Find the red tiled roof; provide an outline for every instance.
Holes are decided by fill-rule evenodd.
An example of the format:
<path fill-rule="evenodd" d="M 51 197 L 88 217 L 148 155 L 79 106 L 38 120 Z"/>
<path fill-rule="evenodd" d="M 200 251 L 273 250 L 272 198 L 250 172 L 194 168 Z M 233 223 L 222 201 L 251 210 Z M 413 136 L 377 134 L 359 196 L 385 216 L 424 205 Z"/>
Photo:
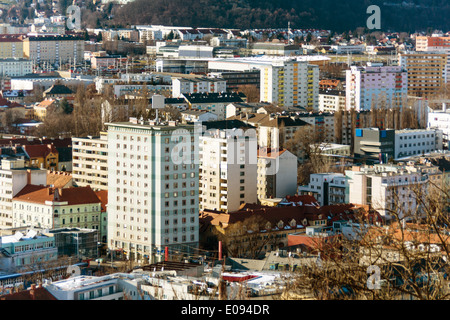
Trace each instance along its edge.
<path fill-rule="evenodd" d="M 46 108 L 53 104 L 57 100 L 51 99 L 46 99 L 42 101 L 38 104 L 38 107 L 41 107 Z"/>
<path fill-rule="evenodd" d="M 100 190 L 95 192 L 97 196 L 100 200 L 101 202 L 101 206 L 102 212 L 106 212 L 106 208 L 108 201 L 108 191 L 106 190 Z"/>
<path fill-rule="evenodd" d="M 59 202 L 67 202 L 69 205 L 92 204 L 101 203 L 101 201 L 96 194 L 91 188 L 90 186 L 84 187 L 73 187 L 61 189 L 43 186 L 31 185 L 29 184 L 24 187 L 12 200 L 44 204 L 47 201 L 53 201 L 57 198 Z M 58 194 L 54 193 L 58 192 Z"/>
<path fill-rule="evenodd" d="M 32 140 L 28 140 L 27 138 L 10 138 L 6 139 L 0 139 L 0 146 L 20 145 L 24 145 L 33 144 L 39 143 L 39 140 L 36 138 Z"/>
<path fill-rule="evenodd" d="M 258 157 L 272 158 L 276 158 L 282 155 L 287 149 L 281 149 L 263 148 L 259 148 L 258 151 Z"/>
<path fill-rule="evenodd" d="M 286 196 L 286 200 L 289 202 L 299 203 L 300 202 L 304 205 L 308 204 L 311 205 L 316 205 L 318 202 L 316 198 L 314 196 L 310 195 L 301 195 L 289 196 L 290 195 Z"/>
<path fill-rule="evenodd" d="M 72 139 L 70 138 L 43 138 L 42 140 L 42 144 L 52 144 L 57 148 L 61 148 L 68 147 L 72 146 Z"/>
<path fill-rule="evenodd" d="M 13 293 L 0 296 L 0 300 L 57 300 L 48 290 L 42 287 L 37 287 L 37 288 Z"/>
<path fill-rule="evenodd" d="M 52 186 L 56 188 L 62 188 L 68 184 L 72 179 L 72 174 L 68 172 L 56 171 L 49 171 L 48 169 L 47 174 L 47 178 L 46 183 L 48 186 Z"/>
<path fill-rule="evenodd" d="M 40 145 L 24 145 L 23 148 L 30 158 L 43 157 L 47 157 L 50 153 L 57 154 L 58 152 L 57 150 L 53 144 L 45 144 Z"/>

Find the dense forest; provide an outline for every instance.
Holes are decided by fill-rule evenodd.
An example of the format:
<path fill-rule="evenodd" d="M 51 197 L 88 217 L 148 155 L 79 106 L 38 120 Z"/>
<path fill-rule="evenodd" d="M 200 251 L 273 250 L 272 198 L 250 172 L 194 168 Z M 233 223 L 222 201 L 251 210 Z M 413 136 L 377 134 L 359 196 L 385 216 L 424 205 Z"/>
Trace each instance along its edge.
<path fill-rule="evenodd" d="M 259 0 L 225 0 L 221 1 L 211 0 L 137 0 L 114 10 L 114 17 L 111 22 L 117 26 L 124 26 L 136 24 L 146 24 L 203 27 L 213 27 L 247 29 L 252 28 L 286 28 L 290 20 L 292 28 L 301 29 L 310 28 L 327 29 L 339 32 L 347 31 L 366 26 L 366 22 L 370 15 L 366 10 L 371 5 L 378 5 L 381 10 L 381 26 L 383 31 L 404 31 L 408 32 L 425 31 L 430 28 L 446 31 L 450 28 L 450 0 L 354 0 Z"/>

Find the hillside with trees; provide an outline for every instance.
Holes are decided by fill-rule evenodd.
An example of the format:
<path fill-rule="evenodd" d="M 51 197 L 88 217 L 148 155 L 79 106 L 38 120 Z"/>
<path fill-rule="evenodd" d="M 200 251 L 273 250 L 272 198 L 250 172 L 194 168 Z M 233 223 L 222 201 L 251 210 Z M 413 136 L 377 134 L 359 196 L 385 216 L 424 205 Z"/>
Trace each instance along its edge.
<path fill-rule="evenodd" d="M 302 29 L 308 28 L 325 29 L 336 31 L 347 31 L 366 26 L 366 21 L 370 15 L 366 12 L 369 5 L 378 5 L 381 10 L 381 26 L 384 31 L 427 31 L 428 28 L 441 29 L 446 33 L 448 26 L 448 18 L 450 14 L 450 3 L 446 0 L 411 0 L 407 1 L 395 0 L 386 1 L 382 0 L 347 0 L 343 1 L 323 0 L 304 0 L 300 1 L 290 0 L 281 1 L 267 0 L 226 0 L 222 1 L 206 0 L 138 0 L 114 9 L 114 17 L 109 23 L 118 26 L 124 26 L 138 24 L 144 24 L 203 27 L 213 27 L 247 29 L 252 28 L 286 28 L 290 21 L 293 28 Z"/>

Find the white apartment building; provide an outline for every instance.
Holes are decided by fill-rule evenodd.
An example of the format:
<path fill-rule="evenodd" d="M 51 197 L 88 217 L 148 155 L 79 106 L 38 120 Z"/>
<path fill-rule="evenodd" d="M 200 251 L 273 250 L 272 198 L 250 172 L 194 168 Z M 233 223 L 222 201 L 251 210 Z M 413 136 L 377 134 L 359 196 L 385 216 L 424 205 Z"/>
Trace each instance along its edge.
<path fill-rule="evenodd" d="M 139 29 L 139 42 L 141 43 L 145 43 L 146 41 L 157 40 L 163 40 L 163 35 L 161 30 L 145 29 Z"/>
<path fill-rule="evenodd" d="M 227 87 L 226 82 L 223 78 L 211 77 L 172 77 L 172 98 L 180 98 L 182 94 L 201 93 L 215 93 L 226 92 Z"/>
<path fill-rule="evenodd" d="M 167 247 L 185 252 L 198 246 L 199 236 L 198 232 L 199 192 L 197 139 L 192 125 L 160 124 L 153 122 L 139 122 L 131 117 L 130 122 L 114 123 L 107 123 L 108 153 L 108 247 L 113 250 L 123 250 L 127 257 L 132 260 L 153 262 L 162 258 L 155 254 Z"/>
<path fill-rule="evenodd" d="M 397 106 L 401 108 L 403 104 L 403 99 L 407 97 L 408 91 L 408 73 L 403 67 L 397 66 L 384 66 L 381 64 L 367 63 L 367 66 L 360 67 L 356 66 L 352 66 L 346 72 L 346 109 L 350 111 L 353 107 L 356 111 L 371 110 L 372 106 L 376 108 L 381 108 L 383 103 L 386 108 Z"/>
<path fill-rule="evenodd" d="M 200 210 L 208 209 L 229 212 L 237 211 L 241 205 L 245 203 L 257 203 L 257 142 L 256 133 L 252 130 L 247 130 L 244 134 L 243 130 L 233 129 L 230 130 L 210 130 L 204 133 L 200 138 L 199 153 L 200 151 L 200 172 L 199 176 L 200 182 Z"/>
<path fill-rule="evenodd" d="M 349 190 L 349 202 L 354 204 L 371 205 L 373 209 L 379 212 L 381 216 L 388 220 L 393 218 L 391 210 L 395 210 L 401 218 L 413 215 L 420 215 L 420 209 L 418 206 L 417 196 L 416 192 L 426 192 L 426 187 L 429 181 L 442 177 L 442 174 L 437 167 L 430 166 L 381 164 L 372 166 L 355 167 L 351 170 L 346 170 L 345 174 L 348 180 Z"/>
<path fill-rule="evenodd" d="M 8 59 L 0 59 L 0 76 L 2 77 L 6 76 L 13 77 L 18 77 L 23 76 L 27 74 L 31 74 L 33 71 L 33 64 L 31 60 L 27 59 L 10 58 Z"/>
<path fill-rule="evenodd" d="M 318 173 L 316 174 L 311 174 L 310 179 L 310 183 L 307 185 L 298 187 L 298 193 L 301 195 L 310 195 L 314 196 L 321 206 L 339 204 L 344 203 L 348 203 L 348 192 L 347 194 L 348 184 L 345 175 L 340 173 Z"/>
<path fill-rule="evenodd" d="M 283 107 L 299 106 L 312 108 L 317 110 L 319 106 L 319 67 L 304 61 L 297 61 L 293 59 L 291 60 L 274 60 L 273 62 L 260 66 L 260 101 L 273 103 Z"/>
<path fill-rule="evenodd" d="M 439 150 L 443 150 L 443 134 L 441 130 L 437 129 L 419 129 L 415 130 L 407 129 L 402 130 L 395 130 L 394 157 L 396 159 L 417 155 L 427 154 L 434 151 Z"/>
<path fill-rule="evenodd" d="M 286 149 L 278 150 L 273 150 L 266 148 L 261 148 L 258 150 L 257 185 L 257 191 L 258 199 L 283 198 L 289 195 L 295 195 L 297 191 L 297 157 Z"/>
<path fill-rule="evenodd" d="M 445 102 L 441 110 L 429 110 L 428 116 L 428 120 L 427 129 L 434 129 L 432 128 L 438 129 L 442 131 L 443 139 L 443 145 L 448 149 L 448 143 L 450 135 L 450 110 L 447 110 Z"/>
<path fill-rule="evenodd" d="M 99 137 L 94 137 L 90 136 L 86 137 L 72 137 L 72 153 L 73 169 L 72 174 L 74 183 L 78 186 L 90 186 L 94 190 L 108 190 L 108 146 L 107 135 L 105 132 L 101 132 Z"/>
<path fill-rule="evenodd" d="M 47 170 L 43 169 L 29 168 L 25 168 L 25 160 L 21 159 L 2 159 L 0 170 L 0 229 L 9 228 L 13 227 L 13 209 L 12 205 L 13 197 L 28 184 L 41 185 L 46 185 L 47 179 Z"/>
<path fill-rule="evenodd" d="M 319 111 L 324 112 L 329 112 L 344 111 L 346 108 L 346 95 L 345 91 L 331 90 L 326 90 L 322 91 L 319 91 Z"/>
<path fill-rule="evenodd" d="M 118 274 L 110 274 L 112 275 L 100 276 L 102 277 L 80 275 L 76 276 L 72 276 L 66 279 L 53 282 L 47 282 L 42 286 L 47 290 L 58 300 L 64 300 L 68 301 L 73 300 L 77 301 L 80 300 L 124 300 L 125 291 L 121 284 L 123 280 L 127 278 Z M 137 291 L 136 287 L 133 291 Z"/>

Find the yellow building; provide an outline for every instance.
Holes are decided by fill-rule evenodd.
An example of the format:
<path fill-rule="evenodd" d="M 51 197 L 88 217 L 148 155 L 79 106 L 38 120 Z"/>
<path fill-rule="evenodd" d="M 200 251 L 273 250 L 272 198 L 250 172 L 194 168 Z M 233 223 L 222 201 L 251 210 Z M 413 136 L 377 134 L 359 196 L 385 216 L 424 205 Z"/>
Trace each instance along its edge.
<path fill-rule="evenodd" d="M 84 58 L 84 40 L 81 36 L 67 35 L 47 35 L 43 36 L 32 36 L 28 37 L 23 40 L 23 56 L 38 63 L 44 62 L 55 63 L 69 63 L 73 64 L 74 62 L 81 63 Z"/>
<path fill-rule="evenodd" d="M 23 46 L 22 38 L 16 35 L 0 35 L 0 59 L 15 58 L 22 58 L 24 57 Z"/>
<path fill-rule="evenodd" d="M 282 61 L 274 61 L 261 67 L 261 78 L 260 93 L 261 101 L 273 103 L 281 107 L 300 106 L 314 109 L 318 109 L 319 85 L 319 67 L 304 61 Z"/>
<path fill-rule="evenodd" d="M 41 144 L 37 145 L 24 145 L 23 148 L 28 157 L 27 161 L 26 166 L 30 167 L 41 168 L 46 169 L 52 171 L 56 170 L 58 167 L 58 158 L 59 154 L 56 148 L 53 144 Z"/>
<path fill-rule="evenodd" d="M 46 99 L 42 101 L 39 104 L 34 106 L 34 117 L 39 120 L 43 121 L 46 117 L 48 109 L 55 105 L 56 101 L 57 100 L 51 99 Z"/>

